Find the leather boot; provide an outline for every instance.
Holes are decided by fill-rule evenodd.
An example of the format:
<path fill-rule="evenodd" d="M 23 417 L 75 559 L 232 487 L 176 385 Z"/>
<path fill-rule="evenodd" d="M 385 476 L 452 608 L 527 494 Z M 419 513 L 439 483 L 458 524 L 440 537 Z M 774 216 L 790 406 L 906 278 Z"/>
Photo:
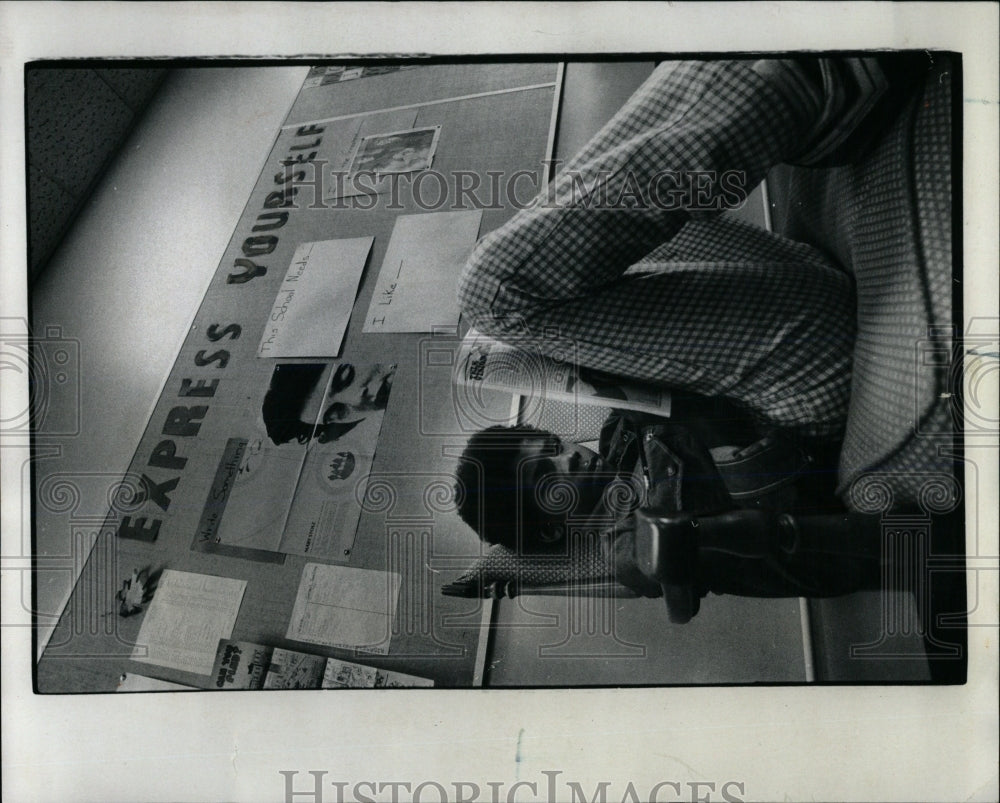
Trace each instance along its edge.
<path fill-rule="evenodd" d="M 819 597 L 836 596 L 870 588 L 878 588 L 881 582 L 880 557 L 881 520 L 852 513 L 798 517 L 750 509 L 709 516 L 695 516 L 688 514 L 659 514 L 654 510 L 641 510 L 636 512 L 635 562 L 642 574 L 661 585 L 671 620 L 682 624 L 694 616 L 700 607 L 699 598 L 708 592 L 760 597 Z"/>

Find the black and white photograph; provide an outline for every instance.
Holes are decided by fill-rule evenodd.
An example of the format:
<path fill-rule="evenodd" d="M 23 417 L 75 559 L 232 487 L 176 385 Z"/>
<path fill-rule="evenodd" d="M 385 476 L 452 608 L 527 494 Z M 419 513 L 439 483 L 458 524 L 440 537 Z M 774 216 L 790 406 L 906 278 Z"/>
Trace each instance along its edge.
<path fill-rule="evenodd" d="M 370 172 L 377 175 L 409 173 L 430 168 L 432 163 L 440 128 L 432 127 L 367 136 L 362 138 L 351 163 L 350 175 L 355 175 L 361 172 Z"/>
<path fill-rule="evenodd" d="M 27 3 L 2 3 L 0 13 L 33 35 L 4 58 L 4 119 L 24 128 L 3 140 L 4 195 L 24 207 L 6 220 L 3 247 L 4 700 L 16 700 L 21 725 L 4 720 L 4 756 L 20 800 L 566 800 L 995 799 L 997 620 L 997 249 L 997 49 L 966 30 L 932 42 L 933 14 L 909 4 L 873 4 L 877 35 L 839 19 L 839 36 L 798 36 L 792 18 L 809 4 L 774 4 L 780 35 L 742 3 L 726 7 L 753 26 L 713 47 L 706 4 L 628 6 L 639 16 L 688 27 L 615 47 L 567 30 L 569 16 L 549 4 L 522 4 L 535 48 L 500 40 L 457 48 L 439 5 L 412 3 L 377 9 L 388 31 L 349 3 L 341 10 L 369 39 L 247 41 L 228 34 L 171 52 L 143 52 L 140 31 L 162 13 L 203 18 L 199 9 L 144 7 L 118 48 L 85 46 L 70 28 L 46 45 Z M 331 191 L 347 163 L 349 174 L 393 175 L 370 193 Z M 122 742 L 85 736 L 141 712 L 144 725 Z M 216 746 L 198 755 L 158 739 L 172 727 Z M 970 4 L 963 25 L 997 31 L 997 7 Z M 429 47 L 402 48 L 404 20 L 426 20 Z M 289 4 L 290 16 L 339 21 L 334 6 Z M 243 23 L 283 13 L 278 3 L 246 7 Z M 598 4 L 565 4 L 598 20 L 614 11 Z M 139 756 L 118 782 L 106 767 Z M 125 12 L 112 6 L 93 18 L 101 26 Z M 869 771 L 842 777 L 854 761 L 875 762 Z M 161 766 L 165 778 L 129 787 Z M 563 31 L 543 46 L 536 31 Z"/>

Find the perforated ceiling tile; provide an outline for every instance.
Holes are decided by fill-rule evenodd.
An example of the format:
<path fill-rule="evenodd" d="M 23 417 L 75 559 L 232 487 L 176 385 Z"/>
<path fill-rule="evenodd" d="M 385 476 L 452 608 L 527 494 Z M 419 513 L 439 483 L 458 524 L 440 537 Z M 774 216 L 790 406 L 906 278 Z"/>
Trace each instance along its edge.
<path fill-rule="evenodd" d="M 109 153 L 116 148 L 132 123 L 133 111 L 93 70 L 43 70 L 28 71 L 28 90 L 29 162 L 70 193 L 78 197 L 85 192 L 102 168 Z"/>
<path fill-rule="evenodd" d="M 140 111 L 148 101 L 166 72 L 165 68 L 132 69 L 124 69 L 102 68 L 93 71 L 135 112 Z"/>
<path fill-rule="evenodd" d="M 31 251 L 31 276 L 35 276 L 50 256 L 94 188 L 95 182 L 128 136 L 132 126 L 152 97 L 167 71 L 162 68 L 138 69 L 103 69 L 99 70 L 61 68 L 57 69 L 29 69 L 26 76 L 26 96 L 29 163 L 29 240 Z"/>
<path fill-rule="evenodd" d="M 77 202 L 75 198 L 66 192 L 36 168 L 29 166 L 29 240 L 30 246 L 29 257 L 31 270 L 33 274 L 49 257 L 60 240 L 75 211 Z"/>

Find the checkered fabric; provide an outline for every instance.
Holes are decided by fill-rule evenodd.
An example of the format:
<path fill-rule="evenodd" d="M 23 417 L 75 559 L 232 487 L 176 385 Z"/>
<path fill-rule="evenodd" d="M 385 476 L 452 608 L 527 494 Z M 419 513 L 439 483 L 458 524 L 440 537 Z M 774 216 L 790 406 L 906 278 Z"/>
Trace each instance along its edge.
<path fill-rule="evenodd" d="M 949 391 L 952 327 L 951 85 L 947 60 L 936 56 L 934 67 L 870 154 L 856 164 L 824 170 L 778 167 L 769 181 L 775 203 L 775 227 L 790 236 L 826 250 L 856 275 L 858 328 L 852 395 L 840 467 L 841 492 L 852 507 L 889 509 L 915 505 L 939 512 L 957 504 L 958 485 L 950 481 L 952 468 L 949 456 L 953 427 L 952 400 L 944 394 Z M 937 489 L 947 488 L 952 501 L 940 497 Z"/>
<path fill-rule="evenodd" d="M 602 552 L 596 536 L 572 540 L 571 555 L 566 553 L 522 556 L 502 545 L 495 545 L 467 571 L 455 581 L 455 585 L 464 584 L 479 588 L 495 581 L 504 582 L 516 580 L 524 587 L 582 585 L 589 583 L 613 581 L 614 569 Z"/>
<path fill-rule="evenodd" d="M 722 173 L 737 171 L 740 189 L 748 192 L 776 162 L 806 156 L 813 137 L 830 147 L 829 132 L 816 131 L 817 114 L 830 116 L 830 105 L 787 90 L 758 62 L 672 62 L 662 65 L 613 118 L 557 176 L 544 199 L 480 241 L 461 277 L 458 296 L 464 311 L 480 330 L 544 350 L 547 333 L 574 338 L 580 362 L 619 375 L 742 402 L 768 422 L 814 436 L 842 432 L 847 415 L 854 334 L 855 303 L 851 279 L 817 250 L 693 209 L 731 201 Z M 700 185 L 700 195 L 682 190 L 687 180 Z"/>
<path fill-rule="evenodd" d="M 612 411 L 610 407 L 600 406 L 548 399 L 533 420 L 526 420 L 521 423 L 530 424 L 555 434 L 561 438 L 578 443 L 598 440 L 605 420 Z"/>

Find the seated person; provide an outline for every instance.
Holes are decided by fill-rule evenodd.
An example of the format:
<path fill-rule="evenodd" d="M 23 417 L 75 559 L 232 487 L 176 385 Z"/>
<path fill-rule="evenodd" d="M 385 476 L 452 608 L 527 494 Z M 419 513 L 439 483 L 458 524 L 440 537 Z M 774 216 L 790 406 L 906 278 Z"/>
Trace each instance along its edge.
<path fill-rule="evenodd" d="M 684 517 L 701 538 L 674 526 L 668 546 L 679 574 L 696 579 L 700 591 L 807 596 L 845 593 L 879 580 L 877 522 L 830 510 L 830 495 L 814 508 L 745 486 L 749 477 L 723 467 L 749 455 L 708 450 L 746 446 L 775 460 L 799 487 L 818 476 L 796 458 L 803 451 L 824 455 L 817 467 L 832 483 L 837 443 L 844 431 L 849 400 L 856 311 L 852 277 L 818 250 L 717 214 L 741 203 L 772 166 L 781 162 L 824 166 L 858 157 L 878 130 L 907 72 L 889 58 L 804 58 L 664 63 L 576 157 L 564 166 L 538 202 L 480 241 L 461 275 L 458 294 L 465 318 L 481 332 L 546 353 L 553 332 L 573 342 L 580 365 L 606 374 L 662 385 L 698 401 L 691 412 L 654 423 L 618 414 L 607 422 L 596 454 L 537 430 L 493 428 L 472 437 L 458 468 L 462 516 L 485 540 L 525 552 L 563 546 L 569 528 L 590 519 L 604 535 L 606 552 L 615 558 L 618 579 L 642 593 L 659 594 L 660 586 L 637 569 L 632 548 L 638 506 Z M 709 401 L 730 402 L 759 429 L 747 443 L 720 442 L 705 417 Z M 737 540 L 754 528 L 761 548 L 752 557 L 742 553 Z M 633 495 L 626 505 L 609 488 L 629 477 Z"/>

